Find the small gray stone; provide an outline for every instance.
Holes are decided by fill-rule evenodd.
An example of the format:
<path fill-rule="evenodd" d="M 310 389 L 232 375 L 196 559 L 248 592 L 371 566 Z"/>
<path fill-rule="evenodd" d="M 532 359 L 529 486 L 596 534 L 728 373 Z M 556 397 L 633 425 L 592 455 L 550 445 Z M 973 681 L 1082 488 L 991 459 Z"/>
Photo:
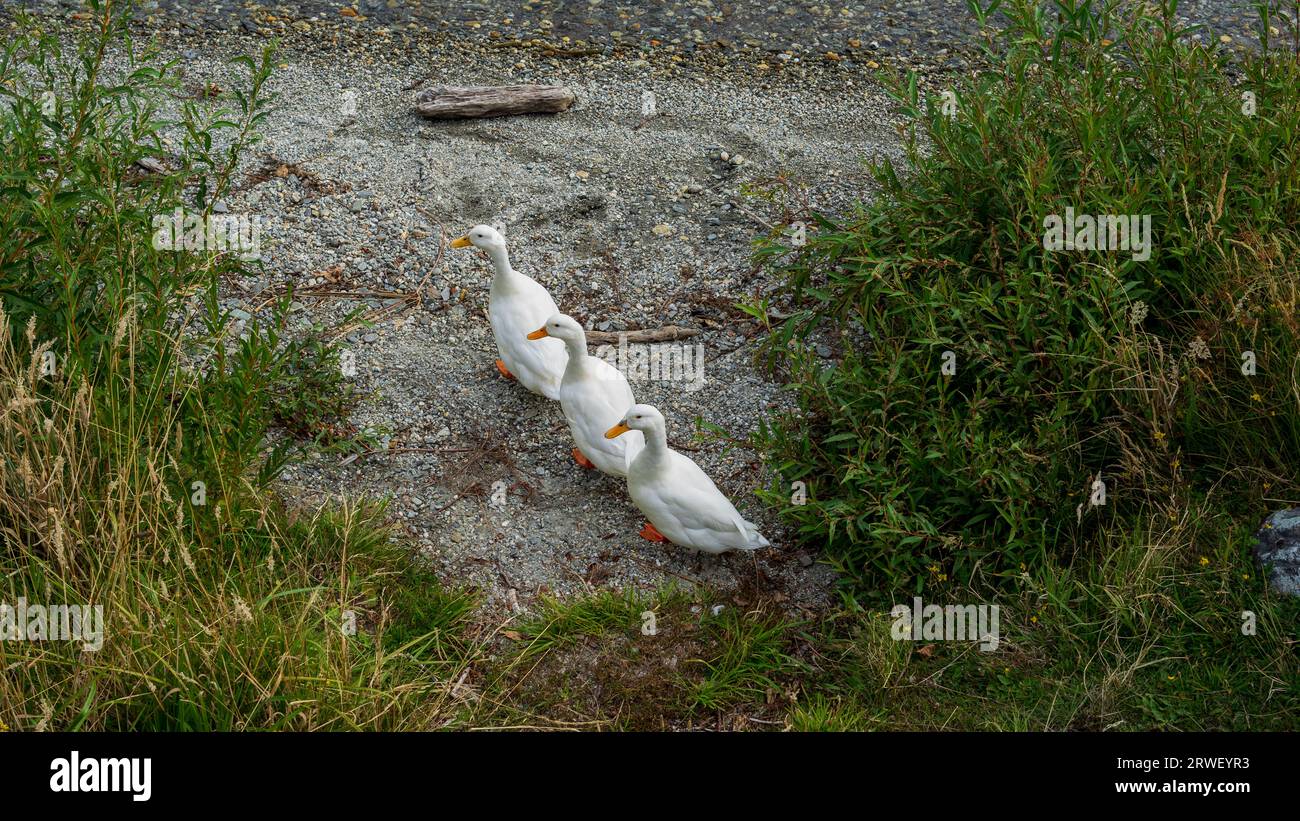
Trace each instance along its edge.
<path fill-rule="evenodd" d="M 1276 511 L 1266 520 L 1256 534 L 1255 557 L 1267 572 L 1270 583 L 1277 592 L 1293 596 L 1300 595 L 1300 507 Z"/>

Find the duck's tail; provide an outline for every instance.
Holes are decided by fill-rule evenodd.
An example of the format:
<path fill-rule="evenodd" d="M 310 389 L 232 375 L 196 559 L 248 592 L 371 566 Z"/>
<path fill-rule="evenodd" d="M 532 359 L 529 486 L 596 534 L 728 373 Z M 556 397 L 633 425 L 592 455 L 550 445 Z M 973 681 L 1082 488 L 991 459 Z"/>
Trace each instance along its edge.
<path fill-rule="evenodd" d="M 742 520 L 742 532 L 746 540 L 745 550 L 754 550 L 770 546 L 770 542 L 758 532 L 757 526 L 748 521 Z"/>

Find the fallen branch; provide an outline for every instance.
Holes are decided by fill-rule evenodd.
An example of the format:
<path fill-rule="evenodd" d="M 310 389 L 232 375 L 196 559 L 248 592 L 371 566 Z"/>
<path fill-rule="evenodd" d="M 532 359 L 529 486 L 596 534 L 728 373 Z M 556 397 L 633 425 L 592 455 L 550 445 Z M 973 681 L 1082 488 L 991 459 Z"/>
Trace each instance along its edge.
<path fill-rule="evenodd" d="M 660 328 L 635 330 L 615 332 L 587 331 L 586 335 L 588 342 L 599 344 L 619 344 L 623 339 L 628 343 L 648 343 L 674 341 L 689 338 L 697 335 L 702 332 L 698 329 L 668 325 Z"/>
<path fill-rule="evenodd" d="M 427 89 L 417 95 L 416 110 L 422 116 L 429 118 L 473 118 L 507 116 L 530 113 L 558 113 L 566 110 L 577 100 L 572 91 L 562 86 L 516 85 L 512 86 L 474 86 L 466 87 L 444 86 Z"/>
<path fill-rule="evenodd" d="M 166 168 L 161 161 L 151 157 L 142 157 L 134 163 L 144 170 L 151 173 L 160 174 L 166 173 Z"/>

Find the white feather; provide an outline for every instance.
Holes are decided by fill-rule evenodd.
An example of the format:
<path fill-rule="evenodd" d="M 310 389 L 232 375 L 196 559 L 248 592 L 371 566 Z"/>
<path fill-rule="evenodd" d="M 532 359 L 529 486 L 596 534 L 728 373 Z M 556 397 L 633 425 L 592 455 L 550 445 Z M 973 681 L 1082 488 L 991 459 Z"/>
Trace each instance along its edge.
<path fill-rule="evenodd" d="M 694 461 L 668 447 L 662 414 L 649 405 L 637 405 L 629 409 L 624 423 L 634 430 L 643 430 L 648 438 L 646 446 L 632 463 L 628 475 L 628 494 L 657 531 L 676 544 L 715 554 L 735 550 L 754 550 L 771 544 L 757 531 L 756 526 L 743 519 L 733 504 Z"/>

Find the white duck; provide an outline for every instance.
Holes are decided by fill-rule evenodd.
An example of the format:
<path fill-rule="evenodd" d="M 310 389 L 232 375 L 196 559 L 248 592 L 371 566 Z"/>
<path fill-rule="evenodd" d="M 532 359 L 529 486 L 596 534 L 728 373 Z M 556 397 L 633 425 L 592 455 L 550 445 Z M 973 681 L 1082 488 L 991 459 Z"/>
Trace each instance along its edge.
<path fill-rule="evenodd" d="M 608 439 L 603 434 L 614 424 L 623 418 L 628 408 L 635 404 L 634 396 L 626 378 L 619 370 L 602 359 L 588 355 L 585 331 L 579 323 L 567 315 L 556 313 L 540 328 L 527 335 L 528 340 L 559 339 L 566 345 L 568 356 L 559 391 L 559 400 L 577 447 L 573 451 L 574 459 L 585 468 L 599 468 L 602 472 L 626 478 L 631 461 L 644 449 L 645 440 L 642 432 L 634 431 L 623 437 Z"/>
<path fill-rule="evenodd" d="M 667 446 L 665 419 L 657 409 L 649 405 L 637 404 L 630 408 L 623 419 L 606 432 L 605 436 L 612 439 L 633 431 L 641 431 L 645 437 L 645 447 L 632 463 L 628 473 L 628 491 L 634 502 L 650 521 L 640 535 L 653 541 L 668 541 L 712 554 L 718 554 L 732 550 L 753 550 L 770 544 L 757 530 L 755 525 L 743 519 L 735 507 L 694 461 Z"/>
<path fill-rule="evenodd" d="M 529 390 L 552 399 L 558 399 L 561 379 L 567 362 L 566 346 L 559 340 L 548 340 L 538 344 L 529 343 L 525 336 L 558 312 L 556 304 L 545 288 L 529 277 L 511 268 L 504 238 L 494 227 L 480 224 L 450 244 L 454 248 L 475 247 L 485 252 L 491 261 L 495 272 L 490 290 L 488 314 L 500 356 L 496 363 L 498 370 L 507 377 L 514 377 Z"/>

